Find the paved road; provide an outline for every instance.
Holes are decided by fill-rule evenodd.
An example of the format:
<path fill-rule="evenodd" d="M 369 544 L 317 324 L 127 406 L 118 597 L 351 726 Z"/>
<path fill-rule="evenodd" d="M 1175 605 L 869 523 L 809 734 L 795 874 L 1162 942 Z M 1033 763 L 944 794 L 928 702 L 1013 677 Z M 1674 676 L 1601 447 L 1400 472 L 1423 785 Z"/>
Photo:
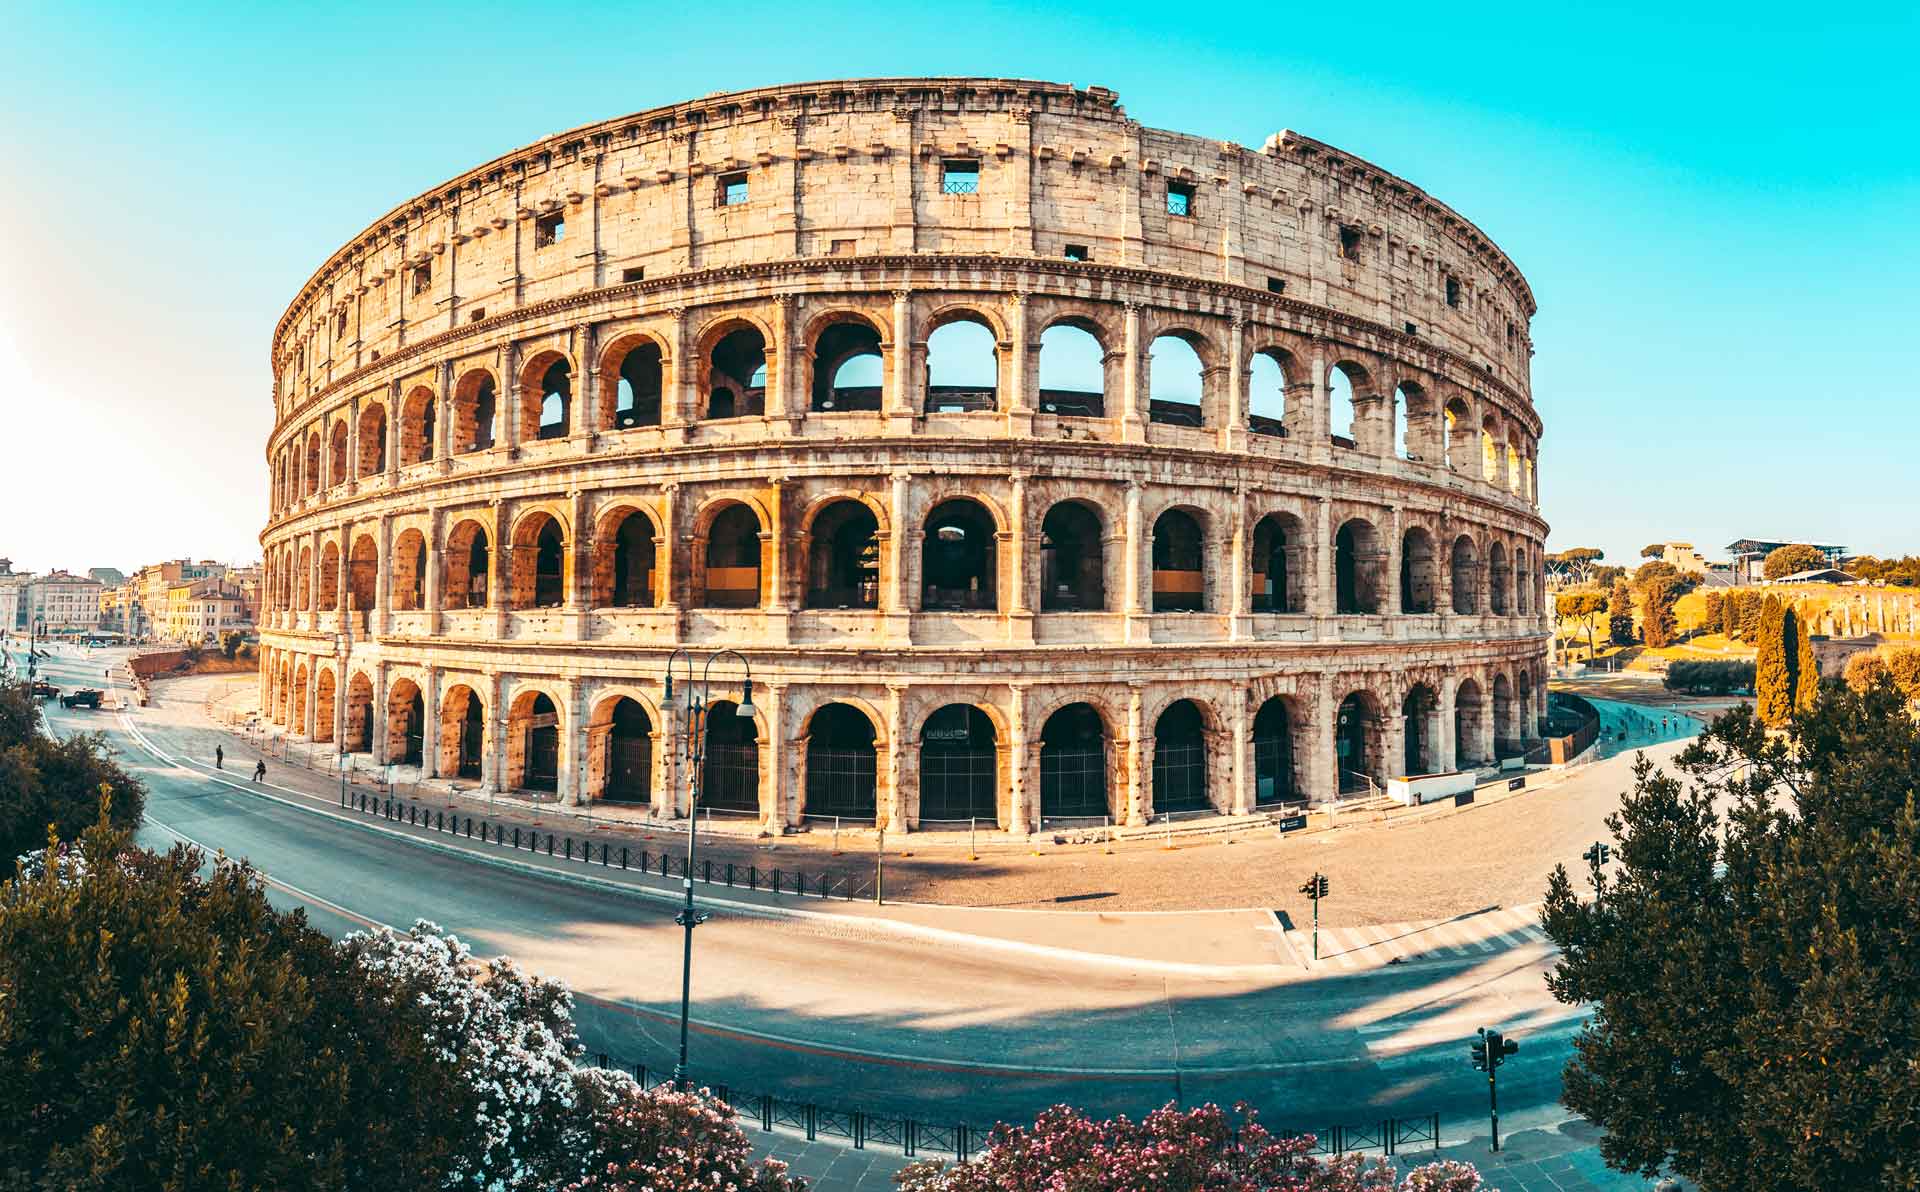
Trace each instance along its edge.
<path fill-rule="evenodd" d="M 1299 978 L 1167 975 L 899 937 L 852 922 L 801 922 L 721 912 L 699 933 L 695 988 L 695 1073 L 733 1087 L 941 1121 L 1023 1119 L 1047 1104 L 1066 1100 L 1097 1113 L 1142 1111 L 1166 1101 L 1252 1101 L 1272 1123 L 1310 1128 L 1373 1121 L 1393 1111 L 1441 1113 L 1445 1138 L 1463 1141 L 1485 1133 L 1485 1085 L 1467 1065 L 1465 1041 L 1477 1025 L 1503 1026 L 1524 1048 L 1502 1073 L 1503 1124 L 1514 1130 L 1560 1122 L 1559 1073 L 1580 1020 L 1547 998 L 1540 980 L 1550 953 L 1533 938 L 1506 949 Z M 194 766 L 159 760 L 112 715 L 64 711 L 54 704 L 47 713 L 55 729 L 100 728 L 153 791 L 143 843 L 164 847 L 174 834 L 251 860 L 281 885 L 275 901 L 307 907 L 316 924 L 335 935 L 374 921 L 399 925 L 426 917 L 462 934 L 483 954 L 508 953 L 582 991 L 581 1026 L 588 1048 L 662 1067 L 673 1062 L 680 939 L 666 902 L 559 883 L 541 875 L 482 865 L 245 790 L 252 756 L 229 749 L 230 785 Z M 204 741 L 163 707 L 132 713 L 141 737 L 165 753 Z M 63 688 L 100 674 L 104 651 L 57 658 L 46 668 Z"/>

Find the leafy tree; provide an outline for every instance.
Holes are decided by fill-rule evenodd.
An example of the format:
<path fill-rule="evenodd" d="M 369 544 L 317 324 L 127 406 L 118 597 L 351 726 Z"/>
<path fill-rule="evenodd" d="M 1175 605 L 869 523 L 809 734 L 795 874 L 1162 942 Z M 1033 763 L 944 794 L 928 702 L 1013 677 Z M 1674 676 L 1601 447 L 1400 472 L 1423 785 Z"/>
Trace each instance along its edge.
<path fill-rule="evenodd" d="M 1677 639 L 1677 623 L 1674 611 L 1675 604 L 1684 589 L 1677 575 L 1656 574 L 1641 585 L 1642 599 L 1642 636 L 1648 647 L 1661 648 L 1673 645 Z"/>
<path fill-rule="evenodd" d="M 1865 555 L 1848 560 L 1846 570 L 1862 579 L 1907 587 L 1920 586 L 1920 556 L 1902 556 L 1896 559 L 1882 559 Z"/>
<path fill-rule="evenodd" d="M 1726 599 L 1720 591 L 1706 591 L 1703 595 L 1702 629 L 1707 632 L 1723 632 L 1725 627 Z"/>
<path fill-rule="evenodd" d="M 1043 1111 L 1031 1128 L 997 1125 L 978 1160 L 951 1167 L 932 1161 L 913 1164 L 895 1176 L 901 1192 L 1157 1192 L 1476 1192 L 1482 1181 L 1471 1165 L 1451 1161 L 1425 1165 L 1396 1180 L 1392 1165 L 1382 1157 L 1367 1163 L 1356 1153 L 1322 1161 L 1311 1153 L 1313 1139 L 1275 1137 L 1244 1104 L 1231 1114 L 1213 1103 L 1186 1110 L 1170 1104 L 1136 1122 L 1124 1116 L 1094 1121 L 1066 1104 Z"/>
<path fill-rule="evenodd" d="M 1679 569 L 1672 564 L 1659 560 L 1656 560 L 1643 564 L 1633 573 L 1634 586 L 1643 586 L 1656 578 L 1665 577 L 1676 577 L 1680 575 Z"/>
<path fill-rule="evenodd" d="M 1725 619 L 1729 636 L 1734 636 L 1751 645 L 1757 640 L 1760 626 L 1760 615 L 1763 599 L 1758 591 L 1750 589 L 1737 589 L 1727 593 Z"/>
<path fill-rule="evenodd" d="M 1897 688 L 1911 700 L 1920 701 L 1920 648 L 1910 647 L 1894 647 L 1881 650 L 1889 677 Z"/>
<path fill-rule="evenodd" d="M 1670 663 L 1664 677 L 1664 685 L 1669 690 L 1698 694 L 1720 695 L 1752 691 L 1755 677 L 1755 664 L 1749 661 L 1676 659 Z"/>
<path fill-rule="evenodd" d="M 1829 565 L 1826 556 L 1812 546 L 1801 544 L 1791 544 L 1777 548 L 1768 554 L 1763 563 L 1763 575 L 1765 579 L 1773 580 L 1805 571 L 1825 568 Z"/>
<path fill-rule="evenodd" d="M 1588 582 L 1599 588 L 1610 590 L 1613 583 L 1618 579 L 1627 576 L 1627 570 L 1623 567 L 1602 564 L 1593 566 Z"/>
<path fill-rule="evenodd" d="M 109 797 L 111 823 L 130 828 L 139 823 L 146 797 L 145 787 L 109 757 L 99 734 L 76 734 L 56 741 L 40 729 L 38 705 L 25 681 L 0 681 L 0 776 L 0 858 L 12 858 L 45 845 L 50 829 L 66 840 L 75 838 L 99 817 L 103 793 Z"/>
<path fill-rule="evenodd" d="M 1556 611 L 1563 620 L 1576 622 L 1583 626 L 1587 640 L 1589 659 L 1594 654 L 1594 619 L 1607 610 L 1608 598 L 1605 594 L 1597 592 L 1568 592 L 1559 594 L 1556 598 Z"/>
<path fill-rule="evenodd" d="M 243 635 L 236 631 L 226 631 L 221 635 L 220 644 L 223 657 L 230 661 L 235 658 L 243 642 Z"/>
<path fill-rule="evenodd" d="M 432 1055 L 426 1020 L 415 1003 L 398 997 L 369 998 L 369 980 L 298 912 L 276 912 L 251 869 L 221 857 L 212 862 L 183 844 L 164 856 L 140 850 L 103 815 L 73 849 L 56 846 L 0 888 L 0 1079 L 0 1167 L 24 1188 L 296 1187 L 329 1189 L 438 1187 L 451 1155 L 469 1144 L 471 1113 L 455 1071 Z"/>
<path fill-rule="evenodd" d="M 1818 664 L 1811 645 L 1811 633 L 1798 611 L 1789 606 L 1785 612 L 1789 648 L 1789 662 L 1793 683 L 1793 706 L 1796 711 L 1804 712 L 1811 709 L 1815 702 L 1819 686 Z"/>
<path fill-rule="evenodd" d="M 1781 603 L 1769 595 L 1764 599 L 1756 642 L 1756 709 L 1759 719 L 1770 727 L 1784 726 L 1793 707 L 1793 683 L 1788 640 L 1788 612 Z"/>
<path fill-rule="evenodd" d="M 1848 657 L 1843 668 L 1843 680 L 1847 686 L 1857 692 L 1864 692 L 1883 681 L 1891 681 L 1885 657 L 1877 651 L 1866 650 L 1858 652 Z"/>
<path fill-rule="evenodd" d="M 1785 1189 L 1911 1188 L 1920 1178 L 1920 1026 L 1920 864 L 1920 818 L 1910 793 L 1920 788 L 1920 732 L 1891 687 L 1881 684 L 1862 692 L 1831 686 L 1780 735 L 1771 735 L 1745 706 L 1724 716 L 1675 759 L 1676 774 L 1661 773 L 1643 758 L 1609 828 L 1617 847 L 1617 870 L 1591 869 L 1592 899 L 1578 897 L 1563 867 L 1551 877 L 1541 919 L 1560 954 L 1548 986 L 1561 1002 L 1596 1006 L 1564 1075 L 1564 1103 L 1602 1129 L 1601 1152 L 1611 1167 L 1650 1176 L 1663 1164 L 1710 1192 Z"/>
<path fill-rule="evenodd" d="M 1632 590 L 1623 576 L 1614 581 L 1609 603 L 1609 627 L 1611 643 L 1617 646 L 1633 645 L 1635 638 L 1633 599 Z"/>
<path fill-rule="evenodd" d="M 1665 555 L 1665 543 L 1652 543 L 1642 547 L 1639 555 L 1643 558 L 1659 560 Z"/>
<path fill-rule="evenodd" d="M 786 1176 L 786 1164 L 771 1158 L 755 1167 L 751 1142 L 738 1125 L 732 1108 L 704 1089 L 683 1092 L 666 1085 L 645 1092 L 625 1073 L 588 1069 L 577 1083 L 579 1110 L 587 1125 L 576 1130 L 567 1152 L 577 1158 L 587 1175 L 565 1187 L 565 1192 L 643 1192 L 654 1189 L 730 1188 L 742 1192 L 804 1192 L 805 1182 Z"/>

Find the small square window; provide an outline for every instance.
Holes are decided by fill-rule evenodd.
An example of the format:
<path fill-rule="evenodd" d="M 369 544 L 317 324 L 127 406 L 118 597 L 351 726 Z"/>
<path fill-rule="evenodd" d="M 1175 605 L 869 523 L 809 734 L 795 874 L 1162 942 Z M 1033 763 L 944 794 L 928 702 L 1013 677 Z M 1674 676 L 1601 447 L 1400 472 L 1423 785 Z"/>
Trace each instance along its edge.
<path fill-rule="evenodd" d="M 336 338 L 344 337 L 347 329 L 348 321 L 348 313 L 343 309 L 338 313 L 336 323 Z"/>
<path fill-rule="evenodd" d="M 645 274 L 644 267 L 629 267 L 622 270 L 622 283 L 631 283 L 644 280 Z"/>
<path fill-rule="evenodd" d="M 749 197 L 748 175 L 744 172 L 721 175 L 718 181 L 717 196 L 717 205 L 725 207 L 745 204 Z"/>
<path fill-rule="evenodd" d="M 415 267 L 412 273 L 411 290 L 412 294 L 417 295 L 426 293 L 431 285 L 431 263 L 427 262 Z"/>
<path fill-rule="evenodd" d="M 1445 279 L 1445 292 L 1446 302 L 1449 307 L 1459 307 L 1461 303 L 1461 289 L 1458 279 L 1449 274 Z"/>
<path fill-rule="evenodd" d="M 1278 294 L 1285 292 L 1286 286 L 1285 280 L 1277 277 L 1269 276 L 1267 279 L 1267 288 L 1269 292 Z"/>
<path fill-rule="evenodd" d="M 564 239 L 566 228 L 564 212 L 556 211 L 536 217 L 534 242 L 536 248 L 544 248 L 558 243 Z"/>
<path fill-rule="evenodd" d="M 1065 249 L 1065 259 L 1076 261 L 1091 261 L 1089 246 L 1077 244 L 1066 244 Z"/>
<path fill-rule="evenodd" d="M 952 195 L 977 194 L 979 187 L 980 169 L 979 162 L 972 160 L 949 160 L 942 163 L 942 193 Z"/>
<path fill-rule="evenodd" d="M 476 307 L 471 312 L 469 316 L 470 322 L 478 322 L 483 320 L 486 316 L 486 312 L 484 307 Z"/>
<path fill-rule="evenodd" d="M 1342 257 L 1351 260 L 1359 260 L 1362 237 L 1361 229 L 1352 225 L 1342 225 L 1339 230 Z"/>
<path fill-rule="evenodd" d="M 381 356 L 380 350 L 376 349 L 371 351 L 371 359 L 375 361 L 379 360 Z"/>
<path fill-rule="evenodd" d="M 1168 214 L 1177 217 L 1191 217 L 1194 213 L 1195 188 L 1187 183 L 1169 181 L 1167 185 L 1166 204 Z"/>
<path fill-rule="evenodd" d="M 1417 335 L 1418 331 L 1417 325 L 1412 322 L 1404 322 L 1404 332 L 1408 335 Z"/>
<path fill-rule="evenodd" d="M 853 239 L 835 239 L 830 242 L 830 255 L 837 256 L 848 256 L 855 255 L 857 250 L 857 241 Z"/>

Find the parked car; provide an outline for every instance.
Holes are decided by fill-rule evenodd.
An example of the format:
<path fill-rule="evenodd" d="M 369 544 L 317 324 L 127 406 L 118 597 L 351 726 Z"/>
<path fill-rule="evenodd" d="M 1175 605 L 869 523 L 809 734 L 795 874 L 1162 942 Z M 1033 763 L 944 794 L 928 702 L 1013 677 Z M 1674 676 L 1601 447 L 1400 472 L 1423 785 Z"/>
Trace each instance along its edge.
<path fill-rule="evenodd" d="M 82 688 L 69 695 L 61 697 L 62 706 L 69 709 L 77 707 L 85 707 L 98 710 L 104 693 L 99 689 L 88 689 Z"/>
<path fill-rule="evenodd" d="M 32 688 L 33 697 L 44 699 L 54 698 L 60 696 L 60 688 L 44 681 L 35 681 Z"/>

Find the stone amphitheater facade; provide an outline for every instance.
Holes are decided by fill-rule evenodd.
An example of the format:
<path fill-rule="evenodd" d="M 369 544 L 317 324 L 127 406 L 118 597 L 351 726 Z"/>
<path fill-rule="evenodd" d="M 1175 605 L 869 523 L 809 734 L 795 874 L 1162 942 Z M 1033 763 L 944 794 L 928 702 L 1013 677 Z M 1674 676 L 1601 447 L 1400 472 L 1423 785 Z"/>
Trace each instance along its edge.
<path fill-rule="evenodd" d="M 669 655 L 736 648 L 752 668 L 754 715 L 733 715 L 742 661 L 722 659 L 704 728 L 701 805 L 754 817 L 775 831 L 828 815 L 902 829 L 970 819 L 1020 833 L 1053 819 L 1244 813 L 1398 775 L 1464 769 L 1526 747 L 1542 722 L 1547 642 L 1526 281 L 1497 246 L 1440 200 L 1346 152 L 1287 131 L 1256 148 L 1140 126 L 1107 90 L 993 78 L 843 80 L 714 95 L 552 135 L 399 205 L 334 254 L 305 285 L 276 328 L 261 704 L 288 731 L 440 780 L 572 801 L 622 800 L 684 816 L 691 787 L 684 718 L 660 707 Z"/>

